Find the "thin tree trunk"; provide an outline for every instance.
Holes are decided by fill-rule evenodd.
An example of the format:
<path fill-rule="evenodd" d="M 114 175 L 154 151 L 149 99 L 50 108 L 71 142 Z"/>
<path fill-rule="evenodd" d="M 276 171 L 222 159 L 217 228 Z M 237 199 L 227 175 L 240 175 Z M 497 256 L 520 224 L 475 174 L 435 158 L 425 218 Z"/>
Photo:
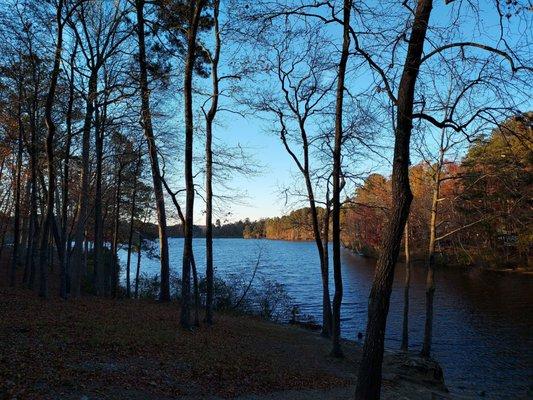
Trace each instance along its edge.
<path fill-rule="evenodd" d="M 103 225 L 104 223 L 102 215 L 102 180 L 104 132 L 103 125 L 106 122 L 101 120 L 99 108 L 97 104 L 97 98 L 95 98 L 94 115 L 95 113 L 95 144 L 96 166 L 95 189 L 94 216 L 94 252 L 93 250 L 94 281 L 97 295 L 105 295 L 107 286 L 105 283 L 107 279 L 106 269 L 103 254 Z"/>
<path fill-rule="evenodd" d="M 186 206 L 184 231 L 185 231 L 182 267 L 181 315 L 180 322 L 181 327 L 185 329 L 190 329 L 190 289 L 191 267 L 193 252 L 192 246 L 193 238 L 193 219 L 195 191 L 193 173 L 193 142 L 194 136 L 193 115 L 192 80 L 196 55 L 196 40 L 200 16 L 205 0 L 192 0 L 189 5 L 190 9 L 189 26 L 187 32 L 187 52 L 184 71 L 184 109 L 185 131 L 185 144 L 184 171 L 186 187 Z"/>
<path fill-rule="evenodd" d="M 426 314 L 423 345 L 421 352 L 421 356 L 425 358 L 429 358 L 431 354 L 432 335 L 433 323 L 433 307 L 435 288 L 435 257 L 436 235 L 436 228 L 438 209 L 438 202 L 440 190 L 441 176 L 441 172 L 444 155 L 443 145 L 444 135 L 444 129 L 442 129 L 441 144 L 439 159 L 436 169 L 434 178 L 430 220 L 429 229 L 430 227 L 430 234 L 428 250 L 427 263 L 426 292 Z"/>
<path fill-rule="evenodd" d="M 89 162 L 90 150 L 91 123 L 94 110 L 94 99 L 96 95 L 97 79 L 96 71 L 92 69 L 89 81 L 89 88 L 88 97 L 86 103 L 86 109 L 82 137 L 82 156 L 81 185 L 77 205 L 77 219 L 74 231 L 74 246 L 71 258 L 72 297 L 79 297 L 82 273 L 86 273 L 86 263 L 87 255 L 84 251 L 84 240 L 87 245 L 86 226 L 88 215 L 89 182 L 90 166 Z"/>
<path fill-rule="evenodd" d="M 118 175 L 116 191 L 116 197 L 115 201 L 116 205 L 116 209 L 114 222 L 113 237 L 111 253 L 112 261 L 112 293 L 112 297 L 115 298 L 118 296 L 119 284 L 119 280 L 120 266 L 118 262 L 117 249 L 118 251 L 118 240 L 120 221 L 120 211 L 121 195 L 122 173 L 123 165 L 121 164 L 118 171 Z"/>
<path fill-rule="evenodd" d="M 146 54 L 145 43 L 145 35 L 144 8 L 145 0 L 136 0 L 137 24 L 137 30 L 139 46 L 139 59 L 140 81 L 142 124 L 146 140 L 148 145 L 156 204 L 160 250 L 161 276 L 161 280 L 160 301 L 170 301 L 169 265 L 168 238 L 166 230 L 166 213 L 156 145 L 153 131 L 150 107 L 150 97 L 148 84 Z"/>
<path fill-rule="evenodd" d="M 321 274 L 322 284 L 322 292 L 323 296 L 322 303 L 322 308 L 323 320 L 321 334 L 322 337 L 330 337 L 332 330 L 332 314 L 329 287 L 329 228 L 331 211 L 329 193 L 329 184 L 328 186 L 326 197 L 326 207 L 323 224 L 323 233 L 322 246 L 323 250 Z"/>
<path fill-rule="evenodd" d="M 206 307 L 205 320 L 210 326 L 213 322 L 214 277 L 213 254 L 213 226 L 212 222 L 213 206 L 212 175 L 213 177 L 212 144 L 212 133 L 213 123 L 218 107 L 219 86 L 218 71 L 218 66 L 220 55 L 221 44 L 218 19 L 219 11 L 219 0 L 214 0 L 213 6 L 215 49 L 211 64 L 212 64 L 212 86 L 213 88 L 211 106 L 206 116 Z"/>
<path fill-rule="evenodd" d="M 194 299 L 195 312 L 194 323 L 195 326 L 198 327 L 200 326 L 200 320 L 199 316 L 200 302 L 199 283 L 196 265 L 194 255 L 193 253 L 191 256 L 191 266 L 193 279 Z"/>
<path fill-rule="evenodd" d="M 69 240 L 67 231 L 68 221 L 69 186 L 70 160 L 70 156 L 72 137 L 72 119 L 74 100 L 74 77 L 75 59 L 77 52 L 78 41 L 76 40 L 73 51 L 70 58 L 69 95 L 65 122 L 66 126 L 65 158 L 63 162 L 63 176 L 62 197 L 61 220 L 61 244 L 64 250 L 65 254 L 61 268 L 61 277 L 60 296 L 65 299 L 68 297 L 69 281 Z"/>
<path fill-rule="evenodd" d="M 384 337 L 396 262 L 412 198 L 409 182 L 409 150 L 412 127 L 412 119 L 415 88 L 429 20 L 432 8 L 432 0 L 419 0 L 416 9 L 404 67 L 399 87 L 397 103 L 397 118 L 393 161 L 392 184 L 392 193 L 393 205 L 389 221 L 383 237 L 380 255 L 377 262 L 375 275 L 369 299 L 367 327 L 362 359 L 360 364 L 355 395 L 356 400 L 374 400 L 380 398 L 384 344 Z"/>
<path fill-rule="evenodd" d="M 48 185 L 46 206 L 46 210 L 40 237 L 40 255 L 39 259 L 40 265 L 40 286 L 39 295 L 42 297 L 48 297 L 48 267 L 46 264 L 46 256 L 48 245 L 50 228 L 54 221 L 54 200 L 56 181 L 56 174 L 54 162 L 54 138 L 56 131 L 56 127 L 53 121 L 52 114 L 56 88 L 60 70 L 61 57 L 63 40 L 63 23 L 62 18 L 63 0 L 59 0 L 56 11 L 57 31 L 57 41 L 55 50 L 54 63 L 51 75 L 50 87 L 47 96 L 45 106 L 45 121 L 48 131 L 46 142 L 46 149 L 48 169 Z"/>
<path fill-rule="evenodd" d="M 138 177 L 140 169 L 141 163 L 142 157 L 141 159 L 142 151 L 141 153 L 142 146 L 139 146 L 139 153 L 134 172 L 134 182 L 132 194 L 132 200 L 130 214 L 130 222 L 129 226 L 128 247 L 127 255 L 126 274 L 126 297 L 129 298 L 131 297 L 131 280 L 130 276 L 131 254 L 133 238 L 133 231 L 135 212 L 136 202 L 138 182 Z"/>
<path fill-rule="evenodd" d="M 343 45 L 339 65 L 337 81 L 336 107 L 335 126 L 335 142 L 333 154 L 333 185 L 332 202 L 333 207 L 332 214 L 333 264 L 335 287 L 335 292 L 333 300 L 333 337 L 331 354 L 335 357 L 342 357 L 343 353 L 341 349 L 340 341 L 341 327 L 341 308 L 343 292 L 340 252 L 341 252 L 340 229 L 340 215 L 341 169 L 341 165 L 343 133 L 342 118 L 343 112 L 344 86 L 347 62 L 348 61 L 350 41 L 350 33 L 349 29 L 351 10 L 351 0 L 344 0 L 343 17 Z"/>
<path fill-rule="evenodd" d="M 33 289 L 35 280 L 36 270 L 35 260 L 36 240 L 38 229 L 37 204 L 37 169 L 38 165 L 37 156 L 37 140 L 36 135 L 37 128 L 35 123 L 35 119 L 32 112 L 31 114 L 30 121 L 30 131 L 31 129 L 29 150 L 30 160 L 30 224 L 29 235 L 27 244 L 26 259 L 26 267 L 29 271 L 27 283 L 29 289 Z"/>
<path fill-rule="evenodd" d="M 331 333 L 331 327 L 332 315 L 329 291 L 329 274 L 328 267 L 329 263 L 327 251 L 328 242 L 324 243 L 321 236 L 319 219 L 315 201 L 313 186 L 310 176 L 309 157 L 309 145 L 307 135 L 304 123 L 300 118 L 299 126 L 302 143 L 303 165 L 294 152 L 290 148 L 285 135 L 285 127 L 281 116 L 280 120 L 282 124 L 281 139 L 287 151 L 293 159 L 304 177 L 311 215 L 312 228 L 316 246 L 319 256 L 323 289 L 323 322 L 321 336 L 325 337 L 329 337 Z"/>
<path fill-rule="evenodd" d="M 142 247 L 142 237 L 140 231 L 139 233 L 138 249 L 137 262 L 136 270 L 135 289 L 135 298 L 138 299 L 138 290 L 139 286 L 140 270 L 141 263 Z"/>
<path fill-rule="evenodd" d="M 405 267 L 404 297 L 403 317 L 402 338 L 400 350 L 407 352 L 408 351 L 409 343 L 409 330 L 408 326 L 409 318 L 409 298 L 410 286 L 411 274 L 410 251 L 409 224 L 410 223 L 406 222 L 404 236 Z"/>
<path fill-rule="evenodd" d="M 25 182 L 23 183 L 24 189 L 24 197 L 21 201 L 23 202 L 24 206 L 22 220 L 20 245 L 23 246 L 23 251 L 21 251 L 19 258 L 19 265 L 21 265 L 21 259 L 24 257 L 27 250 L 26 244 L 27 244 L 29 232 L 30 214 L 30 194 L 31 182 L 26 171 L 25 178 Z M 23 273 L 23 277 L 22 281 L 23 283 L 27 281 L 28 274 L 29 270 L 25 267 Z M 1 179 L 2 171 L 2 167 L 0 165 L 0 181 Z M 1 202 L 0 207 L 1 209 Z"/>
<path fill-rule="evenodd" d="M 10 281 L 10 286 L 15 286 L 15 280 L 17 267 L 19 263 L 20 224 L 21 179 L 23 146 L 23 133 L 22 110 L 21 102 L 22 90 L 22 80 L 19 84 L 18 119 L 18 146 L 16 163 L 17 163 L 16 169 L 15 186 L 15 206 L 14 219 L 13 242 L 13 248 L 11 260 Z"/>
<path fill-rule="evenodd" d="M 9 218 L 8 220 L 7 215 L 10 215 L 12 210 L 13 204 L 12 206 L 11 199 L 11 190 L 7 195 L 6 209 L 4 211 L 4 219 L 2 222 L 2 228 L 0 231 L 0 262 L 2 259 L 2 255 L 4 248 L 5 243 L 5 239 L 9 223 Z"/>

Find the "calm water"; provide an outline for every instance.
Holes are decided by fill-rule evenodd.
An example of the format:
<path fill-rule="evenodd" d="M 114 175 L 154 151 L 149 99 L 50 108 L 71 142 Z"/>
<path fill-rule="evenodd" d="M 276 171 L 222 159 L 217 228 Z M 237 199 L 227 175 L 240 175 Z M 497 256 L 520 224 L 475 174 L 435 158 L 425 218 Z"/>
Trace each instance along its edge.
<path fill-rule="evenodd" d="M 434 356 L 444 369 L 446 383 L 452 392 L 475 396 L 482 390 L 487 392 L 486 398 L 527 398 L 527 389 L 533 382 L 533 278 L 529 276 L 509 275 L 477 272 L 462 272 L 452 268 L 437 271 L 437 289 L 435 297 Z M 314 243 L 265 240 L 214 239 L 214 254 L 216 273 L 222 277 L 236 272 L 250 277 L 260 251 L 260 265 L 258 273 L 283 283 L 303 313 L 314 315 L 318 321 L 321 316 L 321 285 L 317 253 Z M 359 331 L 364 333 L 367 313 L 367 300 L 374 272 L 374 262 L 343 251 L 342 263 L 344 288 L 342 333 L 345 338 L 354 339 Z M 410 342 L 412 349 L 419 349 L 423 333 L 425 300 L 424 290 L 425 274 L 423 268 L 415 268 L 412 279 L 410 315 Z M 399 265 L 396 274 L 387 326 L 386 347 L 394 349 L 399 347 L 402 319 L 404 267 Z M 171 269 L 178 274 L 181 269 L 182 239 L 170 239 Z M 203 239 L 195 239 L 195 254 L 200 274 L 205 268 L 205 245 Z M 149 275 L 158 273 L 159 263 L 143 255 L 141 270 Z M 125 262 L 125 252 L 121 252 L 121 259 Z"/>

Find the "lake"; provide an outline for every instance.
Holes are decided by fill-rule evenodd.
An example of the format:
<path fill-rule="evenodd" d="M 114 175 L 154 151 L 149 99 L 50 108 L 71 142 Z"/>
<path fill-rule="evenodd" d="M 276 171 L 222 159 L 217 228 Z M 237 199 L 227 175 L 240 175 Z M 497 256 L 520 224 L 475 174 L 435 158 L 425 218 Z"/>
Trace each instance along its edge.
<path fill-rule="evenodd" d="M 437 271 L 436 282 L 433 355 L 443 367 L 446 383 L 452 393 L 477 396 L 481 391 L 486 391 L 486 398 L 526 398 L 528 386 L 532 385 L 533 365 L 533 278 L 529 276 L 445 268 Z M 321 280 L 316 248 L 314 242 L 294 242 L 253 239 L 214 239 L 214 255 L 216 275 L 223 278 L 235 272 L 250 277 L 261 252 L 258 274 L 284 284 L 288 293 L 299 306 L 302 313 L 313 315 L 319 322 L 321 318 Z M 355 340 L 358 332 L 365 332 L 367 313 L 367 301 L 374 273 L 374 261 L 353 254 L 343 249 L 342 266 L 344 293 L 342 305 L 342 333 L 345 338 Z M 415 267 L 412 274 L 410 312 L 410 347 L 414 350 L 420 349 L 424 329 L 425 307 L 425 269 Z M 400 344 L 402 319 L 404 266 L 399 265 L 396 271 L 386 334 L 386 347 L 397 350 Z M 171 270 L 179 275 L 181 269 L 183 239 L 169 239 Z M 194 240 L 195 257 L 200 275 L 205 273 L 205 241 L 199 238 Z M 159 263 L 142 255 L 141 271 L 150 275 L 159 274 Z M 120 250 L 121 261 L 125 264 L 126 251 Z M 333 275 L 331 271 L 331 294 L 333 296 Z M 135 266 L 136 258 L 135 254 L 131 267 Z"/>

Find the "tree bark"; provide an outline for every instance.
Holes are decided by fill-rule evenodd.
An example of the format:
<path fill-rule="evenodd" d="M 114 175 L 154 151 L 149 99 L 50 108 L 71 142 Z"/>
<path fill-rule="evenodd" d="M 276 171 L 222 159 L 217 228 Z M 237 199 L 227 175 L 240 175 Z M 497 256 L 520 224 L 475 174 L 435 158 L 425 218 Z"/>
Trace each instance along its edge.
<path fill-rule="evenodd" d="M 435 257 L 436 235 L 436 227 L 438 211 L 438 205 L 440 190 L 442 165 L 444 160 L 444 152 L 443 145 L 445 130 L 442 130 L 439 158 L 436 168 L 434 177 L 430 219 L 430 235 L 428 248 L 427 263 L 426 292 L 426 315 L 424 331 L 424 338 L 421 352 L 421 356 L 425 358 L 429 358 L 431 353 L 433 322 L 433 307 L 435 288 Z"/>
<path fill-rule="evenodd" d="M 40 265 L 40 286 L 39 295 L 46 298 L 48 295 L 48 266 L 46 261 L 47 255 L 50 228 L 54 221 L 54 200 L 56 181 L 56 174 L 54 162 L 54 138 L 56 131 L 56 127 L 53 121 L 52 114 L 55 97 L 56 88 L 60 71 L 61 56 L 63 41 L 63 23 L 62 18 L 63 4 L 63 0 L 59 0 L 56 11 L 57 31 L 57 41 L 55 51 L 53 68 L 51 74 L 50 85 L 45 104 L 45 122 L 48 132 L 46 140 L 46 150 L 48 169 L 48 186 L 45 216 L 42 226 L 40 240 L 40 255 L 39 259 Z M 60 247 L 57 251 L 60 252 Z"/>
<path fill-rule="evenodd" d="M 65 121 L 66 127 L 65 158 L 63 162 L 63 177 L 62 194 L 61 217 L 61 244 L 65 254 L 61 268 L 61 272 L 60 295 L 63 299 L 67 299 L 69 288 L 69 268 L 70 242 L 67 229 L 68 225 L 69 182 L 70 166 L 70 157 L 72 138 L 72 118 L 75 95 L 74 90 L 75 56 L 76 58 L 78 41 L 76 40 L 70 59 L 69 93 L 66 117 Z"/>
<path fill-rule="evenodd" d="M 118 262 L 117 249 L 118 251 L 118 239 L 120 223 L 120 214 L 121 196 L 122 174 L 123 166 L 124 165 L 120 164 L 118 172 L 116 191 L 116 197 L 115 201 L 116 207 L 113 232 L 113 237 L 111 253 L 112 261 L 111 259 L 112 269 L 112 283 L 111 294 L 114 299 L 118 296 L 119 286 L 119 280 L 120 266 Z"/>
<path fill-rule="evenodd" d="M 94 228 L 93 273 L 96 294 L 101 296 L 106 293 L 107 284 L 106 286 L 107 277 L 103 252 L 103 228 L 102 205 L 102 179 L 104 130 L 102 125 L 106 122 L 101 120 L 99 108 L 97 102 L 97 97 L 96 95 L 94 108 L 95 122 L 95 148 L 96 164 L 94 210 Z"/>
<path fill-rule="evenodd" d="M 195 191 L 193 173 L 193 141 L 194 137 L 193 114 L 192 105 L 193 101 L 192 94 L 192 80 L 196 55 L 196 40 L 200 16 L 204 4 L 204 0 L 194 0 L 190 2 L 189 22 L 189 26 L 187 30 L 187 49 L 184 73 L 184 109 L 185 131 L 185 164 L 186 202 L 185 223 L 184 230 L 185 234 L 182 267 L 181 315 L 180 320 L 181 327 L 185 329 L 189 329 L 191 324 L 190 319 L 190 291 L 191 266 L 193 251 L 192 247 L 193 237 L 193 219 Z"/>
<path fill-rule="evenodd" d="M 342 119 L 343 111 L 344 87 L 346 68 L 349 54 L 350 38 L 350 20 L 352 0 L 344 0 L 343 13 L 343 43 L 341 57 L 339 64 L 337 82 L 335 125 L 335 141 L 333 155 L 333 164 L 332 223 L 333 257 L 333 264 L 335 288 L 335 292 L 333 300 L 332 320 L 333 324 L 332 349 L 331 354 L 335 357 L 342 357 L 343 354 L 340 343 L 341 327 L 341 308 L 343 292 L 343 288 L 340 253 L 341 252 L 340 229 L 340 217 L 341 167 L 343 132 Z"/>
<path fill-rule="evenodd" d="M 11 258 L 10 281 L 10 286 L 15 286 L 16 271 L 19 263 L 19 253 L 20 233 L 21 183 L 22 162 L 23 148 L 23 133 L 22 110 L 22 79 L 19 83 L 18 114 L 18 136 L 17 140 L 18 144 L 16 161 L 15 194 L 14 226 L 13 233 L 13 249 Z"/>
<path fill-rule="evenodd" d="M 419 0 L 415 12 L 412 30 L 403 71 L 399 86 L 397 104 L 397 120 L 396 127 L 392 178 L 392 195 L 393 205 L 389 221 L 383 237 L 380 255 L 377 262 L 375 275 L 369 299 L 367 327 L 362 359 L 360 364 L 355 395 L 356 400 L 374 400 L 380 398 L 385 329 L 387 316 L 389 308 L 395 265 L 397 260 L 402 236 L 407 219 L 412 198 L 409 182 L 409 150 L 412 127 L 412 121 L 415 87 L 432 7 L 432 0 Z"/>
<path fill-rule="evenodd" d="M 30 224 L 29 231 L 26 254 L 26 268 L 29 271 L 26 283 L 29 289 L 33 289 L 35 280 L 36 270 L 35 260 L 36 242 L 36 234 L 38 231 L 37 202 L 37 170 L 38 166 L 37 155 L 37 131 L 35 113 L 36 104 L 30 112 L 30 143 L 28 148 L 30 161 Z M 34 92 L 34 97 L 37 97 L 36 92 L 39 90 L 36 88 Z M 35 99 L 33 103 L 37 101 Z"/>
<path fill-rule="evenodd" d="M 77 203 L 77 219 L 74 231 L 74 246 L 71 259 L 72 297 L 79 297 L 82 273 L 87 271 L 85 266 L 87 255 L 84 251 L 84 241 L 87 246 L 87 239 L 85 234 L 88 215 L 89 182 L 90 166 L 89 162 L 90 150 L 90 142 L 92 118 L 94 110 L 94 99 L 96 95 L 97 81 L 97 76 L 96 71 L 92 70 L 89 80 L 85 116 L 82 134 L 82 157 L 81 184 L 80 191 Z"/>
<path fill-rule="evenodd" d="M 403 351 L 407 352 L 409 345 L 409 330 L 408 326 L 409 318 L 409 300 L 410 284 L 411 274 L 410 251 L 409 224 L 410 223 L 406 222 L 404 236 L 405 267 L 404 297 L 403 318 L 401 349 Z"/>
<path fill-rule="evenodd" d="M 212 183 L 213 169 L 212 134 L 213 122 L 218 109 L 219 85 L 218 70 L 218 66 L 220 55 L 221 45 L 218 16 L 220 0 L 215 0 L 213 4 L 214 31 L 215 47 L 214 54 L 211 61 L 212 67 L 212 95 L 211 106 L 206 116 L 206 301 L 205 320 L 208 325 L 212 325 L 213 321 L 214 278 L 213 253 L 213 225 L 212 221 L 213 207 L 213 198 Z"/>
<path fill-rule="evenodd" d="M 138 249 L 137 262 L 136 270 L 135 289 L 134 296 L 137 300 L 138 298 L 138 290 L 139 286 L 140 270 L 141 265 L 142 247 L 142 236 L 140 232 L 139 233 Z"/>
<path fill-rule="evenodd" d="M 132 242 L 133 242 L 134 222 L 136 204 L 138 181 L 138 177 L 140 170 L 142 157 L 141 146 L 139 146 L 139 152 L 134 172 L 134 182 L 133 186 L 131 203 L 130 218 L 129 230 L 128 243 L 127 260 L 126 269 L 126 297 L 129 298 L 131 297 L 131 282 L 130 273 Z"/>
<path fill-rule="evenodd" d="M 321 264 L 322 294 L 322 308 L 323 320 L 321 332 L 321 337 L 330 337 L 332 330 L 332 314 L 329 287 L 329 233 L 331 209 L 329 194 L 329 183 L 326 196 L 326 207 L 323 224 L 323 233 L 322 244 L 323 252 Z"/>
<path fill-rule="evenodd" d="M 137 26 L 137 31 L 139 47 L 139 60 L 142 125 L 147 143 L 150 160 L 156 205 L 160 251 L 161 279 L 160 301 L 170 301 L 169 263 L 168 238 L 166 228 L 166 213 L 156 145 L 153 130 L 150 106 L 150 93 L 148 85 L 148 78 L 146 57 L 144 8 L 145 0 L 136 0 Z"/>

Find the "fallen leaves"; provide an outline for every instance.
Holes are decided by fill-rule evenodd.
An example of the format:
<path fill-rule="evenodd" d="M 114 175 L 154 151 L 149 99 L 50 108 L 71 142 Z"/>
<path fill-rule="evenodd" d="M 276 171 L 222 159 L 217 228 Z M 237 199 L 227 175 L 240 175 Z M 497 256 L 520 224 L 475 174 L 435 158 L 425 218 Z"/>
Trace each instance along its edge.
<path fill-rule="evenodd" d="M 214 327 L 202 327 L 193 332 L 183 332 L 178 328 L 179 310 L 175 304 L 162 305 L 155 302 L 114 300 L 89 297 L 65 302 L 58 299 L 41 300 L 33 292 L 1 287 L 0 295 L 0 397 L 23 399 L 54 398 L 79 398 L 86 395 L 90 398 L 124 398 L 132 390 L 148 399 L 192 395 L 216 395 L 229 398 L 246 393 L 263 393 L 287 389 L 310 388 L 326 388 L 353 383 L 348 379 L 340 378 L 330 371 L 326 358 L 309 333 L 245 317 L 219 316 Z"/>

